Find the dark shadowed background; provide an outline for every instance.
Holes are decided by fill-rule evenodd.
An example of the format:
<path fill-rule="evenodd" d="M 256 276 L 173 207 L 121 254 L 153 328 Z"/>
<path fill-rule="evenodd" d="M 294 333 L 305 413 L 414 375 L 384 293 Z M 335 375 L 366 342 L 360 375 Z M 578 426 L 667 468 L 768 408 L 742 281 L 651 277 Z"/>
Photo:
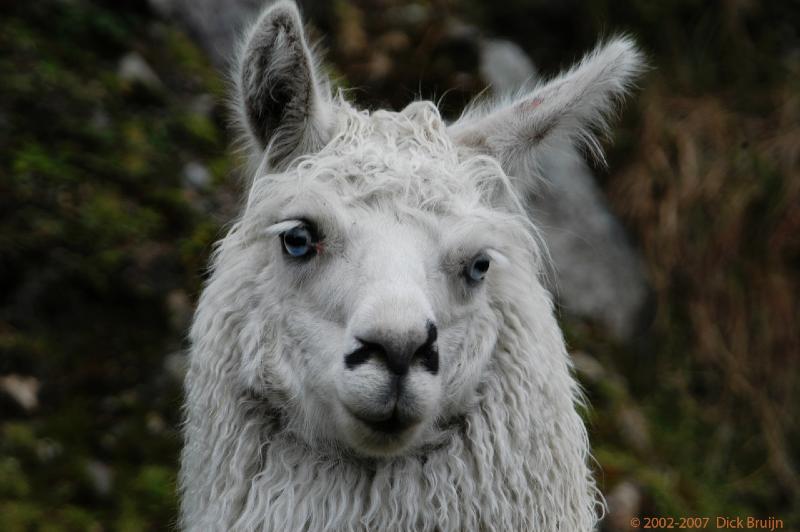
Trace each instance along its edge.
<path fill-rule="evenodd" d="M 560 315 L 577 371 L 592 406 L 586 413 L 601 487 L 610 502 L 605 530 L 626 530 L 633 516 L 777 517 L 787 529 L 800 529 L 800 20 L 800 2 L 719 1 L 435 0 L 339 0 L 300 3 L 327 58 L 325 69 L 351 99 L 366 107 L 399 109 L 417 97 L 439 99 L 444 116 L 454 119 L 471 97 L 532 63 L 545 78 L 568 66 L 602 36 L 627 31 L 646 49 L 652 67 L 622 114 L 608 147 L 608 167 L 592 166 L 603 208 L 618 219 L 620 243 L 643 265 L 644 279 L 630 277 L 649 296 L 619 334 L 603 317 L 616 311 L 572 312 L 566 286 Z M 239 22 L 252 17 L 255 0 L 0 1 L 0 530 L 153 530 L 173 527 L 185 335 L 212 246 L 236 212 L 243 182 L 227 125 L 225 65 Z"/>

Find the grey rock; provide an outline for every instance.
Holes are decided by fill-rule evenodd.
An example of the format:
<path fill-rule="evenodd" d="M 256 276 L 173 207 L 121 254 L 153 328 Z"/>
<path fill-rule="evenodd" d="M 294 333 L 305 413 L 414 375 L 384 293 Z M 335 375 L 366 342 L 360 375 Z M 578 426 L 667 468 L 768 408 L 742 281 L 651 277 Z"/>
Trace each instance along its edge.
<path fill-rule="evenodd" d="M 389 9 L 389 15 L 390 19 L 410 27 L 417 27 L 425 22 L 429 18 L 430 10 L 428 6 L 421 3 L 411 3 Z"/>
<path fill-rule="evenodd" d="M 183 289 L 173 289 L 167 295 L 166 300 L 166 304 L 169 314 L 171 326 L 177 331 L 184 331 L 188 329 L 193 315 L 193 306 L 189 296 Z"/>
<path fill-rule="evenodd" d="M 606 498 L 608 509 L 603 525 L 603 530 L 610 532 L 625 532 L 636 529 L 631 526 L 631 522 L 634 517 L 638 517 L 642 501 L 642 495 L 638 486 L 629 480 L 624 480 L 613 488 Z"/>
<path fill-rule="evenodd" d="M 149 412 L 146 417 L 146 426 L 150 433 L 155 434 L 160 434 L 164 432 L 167 426 L 167 425 L 163 418 L 156 412 Z"/>
<path fill-rule="evenodd" d="M 37 440 L 36 445 L 36 454 L 39 460 L 44 463 L 54 460 L 63 454 L 64 449 L 62 444 L 50 438 L 42 438 Z"/>
<path fill-rule="evenodd" d="M 188 370 L 188 361 L 186 353 L 182 351 L 177 351 L 167 355 L 164 360 L 164 368 L 167 374 L 177 382 L 183 382 L 183 381 Z"/>
<path fill-rule="evenodd" d="M 14 374 L 4 376 L 0 377 L 0 390 L 16 402 L 21 408 L 27 412 L 31 412 L 37 408 L 39 403 L 38 394 L 40 387 L 40 383 L 38 379 L 34 377 L 27 377 Z"/>
<path fill-rule="evenodd" d="M 615 413 L 615 419 L 621 436 L 625 443 L 632 449 L 643 455 L 648 454 L 652 447 L 651 442 L 647 419 L 640 409 L 631 403 L 620 406 Z"/>
<path fill-rule="evenodd" d="M 109 466 L 102 462 L 93 460 L 86 464 L 85 468 L 85 472 L 89 479 L 96 493 L 101 496 L 108 496 L 111 492 L 113 485 L 113 474 Z"/>
<path fill-rule="evenodd" d="M 183 167 L 182 174 L 185 185 L 198 190 L 203 190 L 208 189 L 211 183 L 211 173 L 207 167 L 196 161 L 190 161 Z"/>
<path fill-rule="evenodd" d="M 157 91 L 161 90 L 163 86 L 161 81 L 157 75 L 143 57 L 136 52 L 130 52 L 120 59 L 117 72 L 119 77 L 123 80 L 132 83 L 141 85 L 151 90 Z"/>
<path fill-rule="evenodd" d="M 96 131 L 101 132 L 105 132 L 109 131 L 111 124 L 111 120 L 108 114 L 105 110 L 101 108 L 96 108 L 93 112 L 90 118 L 89 123 L 90 127 Z"/>
<path fill-rule="evenodd" d="M 607 372 L 601 363 L 593 356 L 583 351 L 575 351 L 570 353 L 575 369 L 580 376 L 593 383 L 597 383 L 602 381 L 607 378 Z"/>
<path fill-rule="evenodd" d="M 217 103 L 214 97 L 210 94 L 199 94 L 191 99 L 188 107 L 190 112 L 196 115 L 199 115 L 210 119 L 212 116 Z"/>

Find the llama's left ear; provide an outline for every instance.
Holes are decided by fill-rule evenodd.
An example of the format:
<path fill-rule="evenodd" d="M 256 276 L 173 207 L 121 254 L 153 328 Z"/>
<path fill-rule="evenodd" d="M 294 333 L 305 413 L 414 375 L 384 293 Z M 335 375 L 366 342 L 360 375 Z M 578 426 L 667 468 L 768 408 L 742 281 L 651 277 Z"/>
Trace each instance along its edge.
<path fill-rule="evenodd" d="M 597 48 L 569 71 L 513 100 L 506 105 L 490 108 L 477 108 L 470 111 L 447 129 L 456 142 L 497 158 L 508 175 L 523 177 L 536 171 L 540 157 L 545 150 L 569 149 L 573 146 L 585 148 L 600 161 L 604 160 L 601 147 L 594 133 L 608 131 L 608 120 L 614 112 L 616 105 L 625 95 L 637 76 L 643 71 L 645 64 L 643 56 L 629 37 L 618 37 Z"/>
<path fill-rule="evenodd" d="M 247 33 L 237 62 L 235 103 L 241 124 L 246 131 L 251 146 L 260 154 L 266 150 L 270 166 L 274 168 L 288 162 L 295 157 L 321 149 L 331 137 L 332 114 L 329 89 L 325 80 L 317 72 L 317 66 L 305 38 L 300 15 L 294 1 L 280 1 L 267 8 Z"/>

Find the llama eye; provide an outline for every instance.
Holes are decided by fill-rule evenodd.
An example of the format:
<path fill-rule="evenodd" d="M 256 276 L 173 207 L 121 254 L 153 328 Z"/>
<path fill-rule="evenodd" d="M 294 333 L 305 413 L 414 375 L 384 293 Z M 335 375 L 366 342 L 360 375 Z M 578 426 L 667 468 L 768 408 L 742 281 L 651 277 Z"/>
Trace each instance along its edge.
<path fill-rule="evenodd" d="M 316 242 L 311 229 L 306 225 L 302 225 L 293 228 L 281 234 L 284 252 L 292 257 L 301 258 L 313 256 L 316 252 Z"/>
<path fill-rule="evenodd" d="M 467 281 L 472 284 L 480 283 L 484 278 L 490 266 L 490 257 L 484 253 L 480 253 L 469 262 L 465 268 L 464 275 Z"/>

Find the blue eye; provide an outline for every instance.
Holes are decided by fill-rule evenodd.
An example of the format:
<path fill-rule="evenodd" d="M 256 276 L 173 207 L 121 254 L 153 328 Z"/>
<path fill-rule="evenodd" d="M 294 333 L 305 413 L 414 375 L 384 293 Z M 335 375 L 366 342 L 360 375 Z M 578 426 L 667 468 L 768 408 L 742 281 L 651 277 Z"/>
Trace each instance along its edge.
<path fill-rule="evenodd" d="M 467 265 L 464 271 L 464 275 L 467 281 L 472 284 L 480 283 L 484 279 L 489 268 L 491 259 L 486 253 L 480 253 L 473 258 Z"/>
<path fill-rule="evenodd" d="M 300 258 L 313 256 L 316 252 L 315 239 L 311 230 L 307 225 L 302 225 L 293 228 L 281 234 L 283 246 L 285 253 L 292 257 Z"/>

